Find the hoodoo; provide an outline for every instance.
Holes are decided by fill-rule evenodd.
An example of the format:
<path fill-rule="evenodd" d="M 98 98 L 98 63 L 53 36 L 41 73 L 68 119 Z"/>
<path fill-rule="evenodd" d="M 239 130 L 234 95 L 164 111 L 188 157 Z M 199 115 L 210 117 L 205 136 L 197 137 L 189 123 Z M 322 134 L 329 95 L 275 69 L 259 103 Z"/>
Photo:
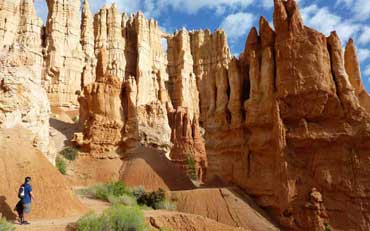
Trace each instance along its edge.
<path fill-rule="evenodd" d="M 189 31 L 184 28 L 171 34 L 162 31 L 156 20 L 147 18 L 140 12 L 130 15 L 120 13 L 115 5 L 106 6 L 93 15 L 87 0 L 83 1 L 80 20 L 80 0 L 47 0 L 49 12 L 45 28 L 36 16 L 31 0 L 0 1 L 0 40 L 2 49 L 0 56 L 0 96 L 0 128 L 10 128 L 20 124 L 31 130 L 33 143 L 54 163 L 55 157 L 50 151 L 48 132 L 49 106 L 79 109 L 79 129 L 74 141 L 89 158 L 122 160 L 120 177 L 131 186 L 142 184 L 151 189 L 182 190 L 193 189 L 194 185 L 187 177 L 189 161 L 194 163 L 192 177 L 200 183 L 219 186 L 231 185 L 236 186 L 249 196 L 284 230 L 321 231 L 330 226 L 333 230 L 370 230 L 370 158 L 370 99 L 361 81 L 361 73 L 354 40 L 350 39 L 344 49 L 336 32 L 332 32 L 329 37 L 304 25 L 296 0 L 274 0 L 273 28 L 264 17 L 260 17 L 259 28 L 251 28 L 242 53 L 239 57 L 233 57 L 228 46 L 226 33 L 220 29 L 213 32 L 206 30 Z M 200 206 L 195 203 L 184 203 L 184 208 Z M 232 216 L 227 222 L 236 226 L 241 222 L 231 222 Z M 204 197 L 210 193 L 206 190 L 200 192 Z M 162 41 L 167 41 L 168 48 L 164 49 Z M 30 101 L 37 106 L 30 108 Z"/>

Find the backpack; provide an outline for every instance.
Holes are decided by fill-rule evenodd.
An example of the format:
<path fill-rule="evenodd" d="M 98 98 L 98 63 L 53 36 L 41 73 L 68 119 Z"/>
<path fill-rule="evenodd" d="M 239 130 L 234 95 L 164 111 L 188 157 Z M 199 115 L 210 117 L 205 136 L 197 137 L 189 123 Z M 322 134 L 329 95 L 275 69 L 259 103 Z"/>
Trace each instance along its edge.
<path fill-rule="evenodd" d="M 18 191 L 18 197 L 19 199 L 23 199 L 25 196 L 25 189 L 24 185 L 21 185 Z"/>

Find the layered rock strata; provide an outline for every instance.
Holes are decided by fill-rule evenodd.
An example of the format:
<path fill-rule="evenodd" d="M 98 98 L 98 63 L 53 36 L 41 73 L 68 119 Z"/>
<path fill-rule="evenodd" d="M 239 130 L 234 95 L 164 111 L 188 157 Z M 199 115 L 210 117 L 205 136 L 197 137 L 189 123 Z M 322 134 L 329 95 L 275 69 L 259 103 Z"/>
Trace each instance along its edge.
<path fill-rule="evenodd" d="M 45 68 L 45 72 L 43 76 L 43 83 L 45 90 L 46 88 L 52 106 L 67 106 L 78 105 L 76 92 L 81 90 L 81 75 L 83 71 L 85 58 L 80 41 L 81 37 L 80 10 L 80 1 L 78 0 L 65 1 L 61 0 L 47 0 L 48 9 L 49 9 L 46 25 L 46 35 Z M 85 46 L 86 51 L 86 43 Z"/>
<path fill-rule="evenodd" d="M 39 149 L 48 159 L 51 163 L 55 162 L 56 153 L 51 145 L 49 141 L 49 119 L 50 107 L 46 92 L 42 87 L 40 81 L 39 76 L 34 70 L 40 67 L 35 60 L 32 51 L 23 49 L 16 49 L 11 52 L 5 51 L 0 51 L 0 128 L 13 128 L 20 125 L 31 131 L 32 136 L 29 136 L 33 145 Z"/>
<path fill-rule="evenodd" d="M 42 80 L 43 61 L 42 48 L 43 27 L 42 21 L 36 14 L 32 0 L 4 0 L 0 2 L 0 44 L 1 48 L 0 53 L 0 127 L 5 128 L 12 128 L 20 125 L 31 131 L 32 135 L 30 138 L 33 145 L 46 155 L 50 162 L 54 163 L 56 154 L 53 145 L 49 140 L 49 119 L 50 105 L 46 94 L 41 84 Z"/>
<path fill-rule="evenodd" d="M 76 105 L 75 91 L 83 89 L 79 98 L 83 131 L 78 140 L 80 144 L 98 158 L 115 157 L 117 150 L 124 153 L 141 143 L 168 150 L 172 160 L 184 167 L 184 163 L 190 152 L 197 162 L 198 177 L 208 181 L 236 184 L 247 192 L 280 223 L 283 228 L 290 230 L 323 230 L 326 226 L 343 230 L 369 230 L 369 176 L 368 143 L 370 133 L 369 98 L 361 82 L 361 76 L 354 43 L 350 39 L 344 53 L 338 36 L 334 33 L 328 37 L 304 25 L 295 0 L 274 1 L 274 31 L 263 17 L 260 21 L 259 30 L 253 28 L 249 33 L 244 51 L 239 58 L 231 57 L 225 33 L 220 29 L 212 33 L 208 30 L 192 31 L 181 30 L 171 35 L 162 32 L 156 21 L 146 19 L 142 13 L 132 15 L 120 14 L 115 6 L 102 8 L 93 18 L 88 6 L 88 1 L 84 1 L 81 26 L 78 19 L 80 1 L 48 0 L 49 13 L 45 39 L 44 74 L 36 77 L 38 82 L 42 79 L 52 105 Z M 13 2 L 5 1 L 1 11 L 5 16 L 1 26 L 2 45 L 11 48 L 13 44 L 24 44 L 33 55 L 41 53 L 42 29 L 30 6 L 30 0 Z M 162 40 L 167 39 L 168 51 L 163 50 Z M 8 92 L 8 85 L 1 82 L 2 92 Z M 95 57 L 100 53 L 97 65 Z"/>

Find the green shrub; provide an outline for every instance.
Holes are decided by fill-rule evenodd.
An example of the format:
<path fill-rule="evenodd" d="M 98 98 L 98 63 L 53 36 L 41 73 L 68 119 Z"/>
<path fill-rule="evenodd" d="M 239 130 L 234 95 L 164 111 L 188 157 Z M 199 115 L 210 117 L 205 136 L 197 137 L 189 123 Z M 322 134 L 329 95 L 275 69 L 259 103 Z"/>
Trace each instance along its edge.
<path fill-rule="evenodd" d="M 56 166 L 60 173 L 64 175 L 66 175 L 67 169 L 67 165 L 66 161 L 62 158 L 61 157 L 57 157 L 56 162 Z"/>
<path fill-rule="evenodd" d="M 103 228 L 105 222 L 103 221 L 102 217 L 98 217 L 96 214 L 92 213 L 89 214 L 84 216 L 78 220 L 77 225 L 77 231 L 98 231 L 105 230 L 104 227 Z"/>
<path fill-rule="evenodd" d="M 165 193 L 163 189 L 159 189 L 158 191 L 148 192 L 150 193 L 145 193 L 138 198 L 137 200 L 138 204 L 142 205 L 146 205 L 155 209 L 156 209 L 156 205 L 157 205 L 163 201 L 165 200 Z"/>
<path fill-rule="evenodd" d="M 128 231 L 132 230 L 139 231 L 143 231 L 147 230 L 143 213 L 140 208 L 136 207 L 129 207 L 121 205 L 115 205 L 105 211 L 102 216 L 97 216 L 94 214 L 90 214 L 80 219 L 77 223 L 77 231 L 108 231 L 112 230 L 117 231 Z"/>
<path fill-rule="evenodd" d="M 193 180 L 196 180 L 197 179 L 196 170 L 196 164 L 195 160 L 191 154 L 189 154 L 186 161 L 186 172 L 189 178 Z"/>
<path fill-rule="evenodd" d="M 91 197 L 102 200 L 108 201 L 113 200 L 117 200 L 117 198 L 126 194 L 131 195 L 130 191 L 126 188 L 123 182 L 119 181 L 118 182 L 114 182 L 105 184 L 99 184 L 95 186 L 90 187 L 86 189 L 78 190 L 78 193 L 83 195 L 86 196 Z"/>
<path fill-rule="evenodd" d="M 133 206 L 137 205 L 137 200 L 134 196 L 126 194 L 124 194 L 120 196 L 109 195 L 108 197 L 108 201 L 113 204 L 122 204 L 128 206 Z"/>
<path fill-rule="evenodd" d="M 72 161 L 76 160 L 76 159 L 78 155 L 78 150 L 76 148 L 72 147 L 67 147 L 61 151 L 60 154 L 66 158 L 68 160 Z"/>
<path fill-rule="evenodd" d="M 15 229 L 14 225 L 9 222 L 4 218 L 0 218 L 0 231 L 14 231 Z"/>
<path fill-rule="evenodd" d="M 142 186 L 137 186 L 139 187 L 135 187 L 131 189 L 131 192 L 133 196 L 137 199 L 139 198 L 146 193 L 145 188 Z"/>

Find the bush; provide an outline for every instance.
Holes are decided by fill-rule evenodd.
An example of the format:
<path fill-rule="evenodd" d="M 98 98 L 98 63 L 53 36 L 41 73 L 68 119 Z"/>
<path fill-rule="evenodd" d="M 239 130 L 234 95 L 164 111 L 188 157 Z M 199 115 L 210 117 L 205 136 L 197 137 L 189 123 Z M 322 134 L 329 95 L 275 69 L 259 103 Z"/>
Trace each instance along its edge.
<path fill-rule="evenodd" d="M 137 200 L 134 196 L 126 194 L 124 194 L 120 196 L 109 195 L 108 197 L 108 201 L 113 204 L 122 204 L 128 206 L 133 206 L 137 205 Z"/>
<path fill-rule="evenodd" d="M 147 230 L 143 213 L 140 208 L 136 207 L 128 207 L 121 205 L 115 205 L 105 211 L 102 216 L 98 216 L 94 214 L 90 214 L 81 218 L 77 223 L 77 231 L 100 231 L 104 230 L 127 231 L 133 230 L 138 231 L 142 231 Z"/>
<path fill-rule="evenodd" d="M 193 180 L 196 180 L 197 179 L 196 168 L 196 164 L 195 160 L 192 155 L 189 154 L 186 161 L 186 172 L 189 178 Z"/>
<path fill-rule="evenodd" d="M 71 147 L 67 147 L 61 151 L 60 154 L 66 158 L 68 160 L 73 161 L 77 158 L 78 154 L 78 150 L 75 148 Z"/>
<path fill-rule="evenodd" d="M 137 186 L 139 187 L 135 187 L 131 189 L 131 192 L 136 199 L 138 199 L 146 193 L 145 188 L 142 186 Z"/>
<path fill-rule="evenodd" d="M 119 182 L 114 182 L 106 184 L 101 184 L 84 189 L 78 191 L 80 194 L 102 200 L 108 201 L 113 200 L 118 200 L 116 199 L 125 194 L 126 194 L 130 195 L 131 193 L 129 191 L 121 181 L 117 181 Z"/>
<path fill-rule="evenodd" d="M 150 193 L 145 193 L 138 198 L 137 200 L 138 204 L 142 205 L 146 205 L 155 209 L 157 204 L 165 200 L 165 193 L 163 189 L 159 189 L 158 191 L 148 192 Z"/>
<path fill-rule="evenodd" d="M 57 157 L 56 162 L 56 166 L 60 173 L 64 175 L 66 175 L 67 169 L 67 165 L 66 161 L 62 158 L 61 157 Z"/>
<path fill-rule="evenodd" d="M 0 231 L 14 231 L 15 229 L 14 225 L 10 223 L 4 218 L 0 218 Z"/>

